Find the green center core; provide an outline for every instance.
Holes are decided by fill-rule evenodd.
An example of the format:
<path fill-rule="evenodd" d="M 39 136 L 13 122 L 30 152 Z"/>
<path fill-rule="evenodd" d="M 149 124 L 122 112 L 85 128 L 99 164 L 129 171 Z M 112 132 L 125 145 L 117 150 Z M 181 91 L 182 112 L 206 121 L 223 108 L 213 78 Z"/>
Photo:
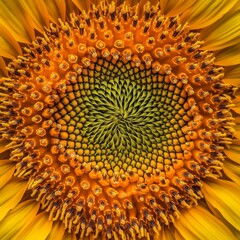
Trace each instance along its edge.
<path fill-rule="evenodd" d="M 152 148 L 156 148 L 159 142 L 165 141 L 164 130 L 169 129 L 166 125 L 176 111 L 174 111 L 172 105 L 166 106 L 161 100 L 161 92 L 156 90 L 159 84 L 154 84 L 150 83 L 145 85 L 139 85 L 135 82 L 131 82 L 131 80 L 118 77 L 108 81 L 101 81 L 97 79 L 95 89 L 90 96 L 85 97 L 84 101 L 89 112 L 86 116 L 87 120 L 83 127 L 83 134 L 88 138 L 90 143 L 95 144 L 100 144 L 101 149 L 109 149 L 112 151 L 116 150 L 125 153 L 129 151 L 137 153 L 137 150 L 152 151 Z"/>
<path fill-rule="evenodd" d="M 90 157 L 86 160 L 94 163 L 103 162 L 106 169 L 118 170 L 120 169 L 127 170 L 130 164 L 137 171 L 138 169 L 161 168 L 166 164 L 171 165 L 171 159 L 177 158 L 177 153 L 182 152 L 181 146 L 181 137 L 185 141 L 181 128 L 186 125 L 188 121 L 183 120 L 188 111 L 183 108 L 186 98 L 183 89 L 177 85 L 174 85 L 165 81 L 166 76 L 152 73 L 151 69 L 141 69 L 136 67 L 132 67 L 130 63 L 124 63 L 120 60 L 115 64 L 106 60 L 100 59 L 95 63 L 94 69 L 83 72 L 77 83 L 73 84 L 64 98 L 71 99 L 74 93 L 74 99 L 64 106 L 65 111 L 58 111 L 65 120 L 69 130 L 67 148 L 73 147 L 76 153 Z M 57 110 L 64 101 L 63 98 L 56 106 Z"/>

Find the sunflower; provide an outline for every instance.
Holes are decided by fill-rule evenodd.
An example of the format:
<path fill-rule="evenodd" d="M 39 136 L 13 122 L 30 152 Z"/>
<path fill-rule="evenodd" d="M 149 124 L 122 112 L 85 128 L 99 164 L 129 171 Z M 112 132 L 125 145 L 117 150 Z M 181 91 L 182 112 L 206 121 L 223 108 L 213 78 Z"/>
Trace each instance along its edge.
<path fill-rule="evenodd" d="M 201 239 L 240 239 L 240 208 L 239 204 L 240 186 L 240 84 L 240 0 L 180 0 L 124 1 L 98 0 L 94 1 L 70 0 L 35 0 L 0 0 L 0 210 L 0 240 L 51 240 L 110 239 L 114 240 Z"/>

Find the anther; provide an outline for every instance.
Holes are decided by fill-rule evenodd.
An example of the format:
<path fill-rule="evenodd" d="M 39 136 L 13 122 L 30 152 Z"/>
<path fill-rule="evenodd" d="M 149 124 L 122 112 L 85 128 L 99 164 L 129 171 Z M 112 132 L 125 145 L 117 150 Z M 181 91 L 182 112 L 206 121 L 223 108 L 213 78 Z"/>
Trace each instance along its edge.
<path fill-rule="evenodd" d="M 169 33 L 168 31 L 163 31 L 159 38 L 159 40 L 164 40 Z"/>
<path fill-rule="evenodd" d="M 150 22 L 146 22 L 143 28 L 142 29 L 142 33 L 145 35 L 148 31 L 150 27 Z"/>
<path fill-rule="evenodd" d="M 124 41 L 120 40 L 116 40 L 114 44 L 115 47 L 118 48 L 124 48 Z"/>
<path fill-rule="evenodd" d="M 137 55 L 134 55 L 132 58 L 132 60 L 135 64 L 136 67 L 139 67 L 141 64 L 141 62 Z"/>
<path fill-rule="evenodd" d="M 132 52 L 130 49 L 126 49 L 123 51 L 123 55 L 126 60 L 126 61 L 130 61 L 131 60 Z"/>
<path fill-rule="evenodd" d="M 92 57 L 95 58 L 97 57 L 97 53 L 95 48 L 93 47 L 88 47 L 88 48 L 89 55 L 90 53 Z"/>
<path fill-rule="evenodd" d="M 133 18 L 132 25 L 134 29 L 137 25 L 138 23 L 138 16 L 134 15 Z"/>
<path fill-rule="evenodd" d="M 152 68 L 154 72 L 159 72 L 162 68 L 161 64 L 159 62 L 155 61 L 154 63 L 153 61 Z"/>
<path fill-rule="evenodd" d="M 96 37 L 96 33 L 94 29 L 90 29 L 89 38 L 90 40 L 94 41 Z"/>
<path fill-rule="evenodd" d="M 21 112 L 23 115 L 30 116 L 31 116 L 32 112 L 32 109 L 30 108 L 23 108 L 22 110 L 21 108 Z"/>
<path fill-rule="evenodd" d="M 31 93 L 30 98 L 32 98 L 34 100 L 39 100 L 41 97 L 41 93 L 37 91 L 35 91 Z"/>
<path fill-rule="evenodd" d="M 104 49 L 103 49 L 101 53 L 104 58 L 106 58 L 110 56 L 110 53 L 108 49 L 106 48 Z"/>
<path fill-rule="evenodd" d="M 151 66 L 152 58 L 150 54 L 147 53 L 143 55 L 142 60 L 145 62 L 146 66 Z"/>
<path fill-rule="evenodd" d="M 44 147 L 46 147 L 48 144 L 48 140 L 45 138 L 41 139 L 39 139 L 39 144 Z"/>
<path fill-rule="evenodd" d="M 31 135 L 33 132 L 33 128 L 28 126 L 26 127 L 25 127 L 20 131 L 27 136 Z"/>
<path fill-rule="evenodd" d="M 37 130 L 36 128 L 36 135 L 41 136 L 41 137 L 46 135 L 46 130 L 42 128 L 38 128 Z"/>
<path fill-rule="evenodd" d="M 171 66 L 167 64 L 164 64 L 163 67 L 164 74 L 165 72 L 168 76 L 169 75 L 173 72 L 170 70 L 172 70 Z"/>
<path fill-rule="evenodd" d="M 100 40 L 98 40 L 96 44 L 96 47 L 101 50 L 105 48 L 106 45 L 105 42 L 104 42 Z"/>
<path fill-rule="evenodd" d="M 63 61 L 59 64 L 59 68 L 64 71 L 67 71 L 69 68 L 70 67 L 68 62 L 64 61 Z"/>
<path fill-rule="evenodd" d="M 40 123 L 42 121 L 42 117 L 40 115 L 36 115 L 32 117 L 32 121 L 35 123 Z"/>
<path fill-rule="evenodd" d="M 183 63 L 187 60 L 187 58 L 179 56 L 175 56 L 177 57 L 174 57 L 172 61 L 173 61 L 174 64 L 179 65 Z"/>
<path fill-rule="evenodd" d="M 135 48 L 138 53 L 143 53 L 144 49 L 144 46 L 141 44 L 137 44 L 136 43 Z"/>
<path fill-rule="evenodd" d="M 119 51 L 115 50 L 117 49 L 112 48 L 111 50 L 111 54 L 113 58 L 113 59 L 118 60 L 119 59 L 119 55 L 120 55 Z"/>
<path fill-rule="evenodd" d="M 41 111 L 44 107 L 44 103 L 42 102 L 36 102 L 33 107 L 36 111 Z"/>
<path fill-rule="evenodd" d="M 81 61 L 84 65 L 85 67 L 89 67 L 91 63 L 91 60 L 89 58 L 83 57 Z"/>
<path fill-rule="evenodd" d="M 71 63 L 76 63 L 78 59 L 78 57 L 77 56 L 73 54 L 69 54 L 68 57 L 68 61 Z"/>

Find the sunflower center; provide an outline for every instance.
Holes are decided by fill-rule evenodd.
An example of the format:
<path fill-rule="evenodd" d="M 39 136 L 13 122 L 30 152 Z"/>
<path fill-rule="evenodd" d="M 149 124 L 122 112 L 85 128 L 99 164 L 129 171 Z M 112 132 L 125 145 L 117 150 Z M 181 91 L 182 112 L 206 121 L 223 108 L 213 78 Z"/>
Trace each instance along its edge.
<path fill-rule="evenodd" d="M 57 114 L 53 114 L 57 124 L 64 124 L 68 126 L 67 130 L 64 129 L 60 130 L 60 138 L 65 139 L 60 143 L 68 149 L 73 149 L 79 155 L 85 154 L 85 162 L 91 162 L 94 166 L 99 165 L 108 172 L 110 177 L 116 172 L 124 173 L 127 171 L 137 172 L 139 176 L 143 176 L 146 170 L 153 172 L 154 168 L 162 169 L 165 165 L 164 160 L 168 166 L 171 162 L 171 158 L 176 158 L 176 152 L 183 152 L 175 147 L 178 142 L 178 138 L 183 136 L 181 129 L 192 118 L 185 116 L 185 120 L 181 119 L 186 114 L 189 107 L 186 101 L 187 94 L 181 83 L 173 85 L 170 81 L 166 81 L 167 76 L 153 73 L 151 69 L 139 68 L 132 68 L 131 63 L 125 63 L 120 60 L 116 62 L 115 66 L 109 61 L 102 59 L 98 59 L 91 70 L 74 84 L 70 84 L 66 89 L 66 95 L 59 99 L 53 108 Z M 180 106 L 185 103 L 186 110 Z M 93 76 L 91 79 L 89 75 Z"/>
<path fill-rule="evenodd" d="M 71 14 L 69 23 L 51 24 L 43 37 L 39 37 L 25 49 L 25 54 L 9 64 L 9 78 L 5 78 L 1 84 L 1 132 L 1 138 L 7 143 L 6 148 L 10 153 L 10 160 L 16 162 L 15 176 L 29 179 L 29 190 L 53 220 L 61 219 L 70 232 L 73 231 L 81 237 L 91 235 L 95 239 L 101 231 L 104 239 L 111 239 L 113 235 L 122 238 L 149 237 L 156 235 L 162 224 L 169 225 L 179 214 L 179 208 L 194 206 L 203 196 L 201 190 L 202 178 L 220 176 L 223 157 L 222 151 L 224 143 L 230 141 L 233 135 L 231 125 L 232 117 L 228 109 L 236 88 L 221 82 L 224 68 L 213 66 L 213 57 L 211 53 L 199 50 L 202 42 L 198 40 L 198 33 L 189 31 L 180 22 L 179 17 L 170 18 L 163 16 L 157 6 L 146 4 L 142 15 L 138 15 L 136 9 L 131 9 L 125 4 L 117 8 L 114 3 L 108 4 L 102 2 L 98 7 L 94 6 L 88 13 L 83 12 L 78 16 Z"/>

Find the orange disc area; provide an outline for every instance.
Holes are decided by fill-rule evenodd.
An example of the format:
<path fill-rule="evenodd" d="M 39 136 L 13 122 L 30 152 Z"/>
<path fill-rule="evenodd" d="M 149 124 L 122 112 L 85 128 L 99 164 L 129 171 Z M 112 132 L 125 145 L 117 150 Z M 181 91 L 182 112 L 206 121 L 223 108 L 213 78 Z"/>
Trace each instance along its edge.
<path fill-rule="evenodd" d="M 15 176 L 29 179 L 29 188 L 34 198 L 41 203 L 43 209 L 49 213 L 49 218 L 54 220 L 61 219 L 67 228 L 83 237 L 90 235 L 95 240 L 101 232 L 104 239 L 124 239 L 157 236 L 162 224 L 167 225 L 179 216 L 179 209 L 195 205 L 203 196 L 201 192 L 201 178 L 210 177 L 216 178 L 221 175 L 221 168 L 223 159 L 222 144 L 231 142 L 233 131 L 231 126 L 232 116 L 228 110 L 235 88 L 222 82 L 224 68 L 213 66 L 213 55 L 209 52 L 199 50 L 202 42 L 198 40 L 198 33 L 189 31 L 185 25 L 181 25 L 178 17 L 170 18 L 162 15 L 157 6 L 151 6 L 147 3 L 141 16 L 136 14 L 136 9 L 124 4 L 117 8 L 113 3 L 107 5 L 102 4 L 78 15 L 72 14 L 68 23 L 50 24 L 43 37 L 39 37 L 25 49 L 26 53 L 9 64 L 10 78 L 3 78 L 1 95 L 4 99 L 0 104 L 6 107 L 1 111 L 2 119 L 1 127 L 5 132 L 0 136 L 8 142 L 7 148 L 11 153 L 11 160 L 17 163 Z"/>

